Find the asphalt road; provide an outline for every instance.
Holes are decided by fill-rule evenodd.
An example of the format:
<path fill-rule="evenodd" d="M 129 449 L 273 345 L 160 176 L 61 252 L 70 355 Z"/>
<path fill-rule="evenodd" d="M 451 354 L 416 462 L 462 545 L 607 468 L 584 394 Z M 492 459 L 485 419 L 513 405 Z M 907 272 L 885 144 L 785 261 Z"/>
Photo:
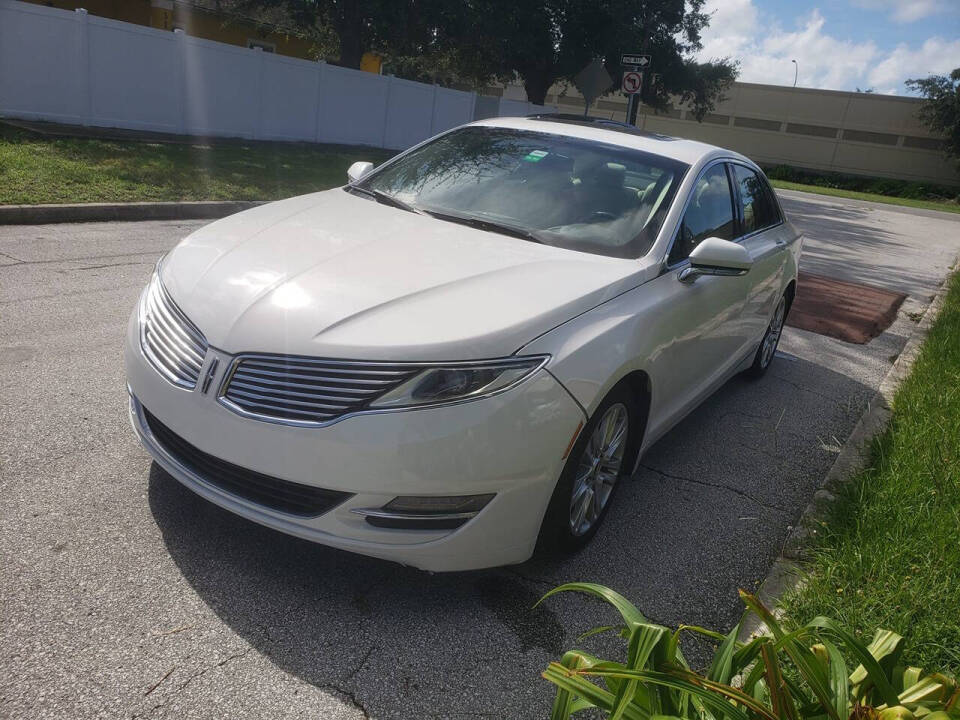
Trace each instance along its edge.
<path fill-rule="evenodd" d="M 14 718 L 160 717 L 227 718 L 545 717 L 552 691 L 538 673 L 585 629 L 614 619 L 603 606 L 570 595 L 530 610 L 541 593 L 564 580 L 606 583 L 628 596 L 655 621 L 729 628 L 740 616 L 736 588 L 753 588 L 764 577 L 790 530 L 913 328 L 912 314 L 923 310 L 960 251 L 960 216 L 899 212 L 896 208 L 785 193 L 786 210 L 809 235 L 803 265 L 809 271 L 903 290 L 911 295 L 890 330 L 863 347 L 788 328 L 772 371 L 759 383 L 734 379 L 649 451 L 638 476 L 624 486 L 606 524 L 589 548 L 574 557 L 479 573 L 432 575 L 298 541 L 234 517 L 199 499 L 152 465 L 129 429 L 120 352 L 125 321 L 158 256 L 200 222 L 166 222 L 0 227 L 0 716 Z M 606 652 L 612 641 L 597 638 L 584 644 Z"/>

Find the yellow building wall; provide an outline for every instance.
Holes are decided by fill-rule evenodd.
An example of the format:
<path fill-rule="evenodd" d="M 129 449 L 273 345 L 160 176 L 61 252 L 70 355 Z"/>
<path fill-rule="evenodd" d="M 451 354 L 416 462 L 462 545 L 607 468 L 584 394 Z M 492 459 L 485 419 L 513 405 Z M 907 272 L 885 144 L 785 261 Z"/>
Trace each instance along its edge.
<path fill-rule="evenodd" d="M 276 54 L 307 59 L 315 59 L 311 42 L 303 39 L 274 32 L 265 32 L 251 24 L 241 23 L 226 17 L 188 7 L 181 4 L 174 4 L 172 27 L 182 28 L 187 35 L 225 43 L 247 47 L 249 39 L 274 44 Z"/>
<path fill-rule="evenodd" d="M 367 52 L 362 55 L 360 66 L 360 70 L 377 74 L 381 73 L 383 57 L 377 53 Z"/>
<path fill-rule="evenodd" d="M 151 0 L 24 0 L 34 4 L 68 10 L 84 8 L 92 15 L 171 31 L 175 28 L 181 28 L 188 35 L 220 42 L 247 47 L 250 39 L 273 44 L 277 54 L 306 59 L 316 59 L 312 45 L 309 41 L 275 32 L 265 32 L 252 24 L 244 23 L 181 3 L 171 2 L 151 3 Z"/>
<path fill-rule="evenodd" d="M 74 11 L 79 8 L 84 8 L 92 15 L 143 25 L 150 25 L 151 11 L 151 5 L 150 0 L 23 0 L 34 4 Z"/>

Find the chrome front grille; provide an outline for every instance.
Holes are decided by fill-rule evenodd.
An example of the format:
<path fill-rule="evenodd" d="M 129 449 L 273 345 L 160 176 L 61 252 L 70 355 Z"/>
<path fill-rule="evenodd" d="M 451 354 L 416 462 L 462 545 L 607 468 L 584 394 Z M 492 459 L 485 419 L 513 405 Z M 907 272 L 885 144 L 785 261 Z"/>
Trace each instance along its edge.
<path fill-rule="evenodd" d="M 157 370 L 172 382 L 185 388 L 192 389 L 196 386 L 208 345 L 202 333 L 179 309 L 161 285 L 156 275 L 144 294 L 141 311 L 141 342 L 144 352 Z"/>
<path fill-rule="evenodd" d="M 369 403 L 423 370 L 415 366 L 385 363 L 340 361 L 276 355 L 246 355 L 237 359 L 221 393 L 221 400 L 238 412 L 259 419 L 305 425 L 325 424 L 345 415 L 364 409 Z"/>

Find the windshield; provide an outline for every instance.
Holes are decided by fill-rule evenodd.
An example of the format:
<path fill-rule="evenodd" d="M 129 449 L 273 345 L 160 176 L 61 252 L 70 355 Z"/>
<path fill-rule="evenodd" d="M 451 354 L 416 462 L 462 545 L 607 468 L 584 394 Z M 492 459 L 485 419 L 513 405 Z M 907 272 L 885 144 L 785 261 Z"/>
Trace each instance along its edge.
<path fill-rule="evenodd" d="M 551 134 L 473 125 L 447 134 L 390 163 L 357 184 L 372 195 L 386 195 L 411 209 L 434 214 L 445 220 L 458 221 L 563 248 L 623 258 L 639 258 L 651 249 L 687 165 L 664 157 L 614 145 Z"/>

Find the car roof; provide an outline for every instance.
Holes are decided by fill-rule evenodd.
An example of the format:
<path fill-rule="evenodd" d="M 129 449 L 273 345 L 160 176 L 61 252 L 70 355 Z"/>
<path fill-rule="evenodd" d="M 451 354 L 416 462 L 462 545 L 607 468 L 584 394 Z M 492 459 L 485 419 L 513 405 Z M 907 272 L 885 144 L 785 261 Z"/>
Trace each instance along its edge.
<path fill-rule="evenodd" d="M 539 114 L 526 117 L 496 117 L 469 123 L 474 126 L 498 127 L 556 134 L 624 146 L 677 160 L 691 165 L 717 157 L 735 158 L 751 162 L 747 158 L 733 151 L 701 142 L 644 131 L 627 124 L 603 118 L 589 117 L 566 114 Z"/>

